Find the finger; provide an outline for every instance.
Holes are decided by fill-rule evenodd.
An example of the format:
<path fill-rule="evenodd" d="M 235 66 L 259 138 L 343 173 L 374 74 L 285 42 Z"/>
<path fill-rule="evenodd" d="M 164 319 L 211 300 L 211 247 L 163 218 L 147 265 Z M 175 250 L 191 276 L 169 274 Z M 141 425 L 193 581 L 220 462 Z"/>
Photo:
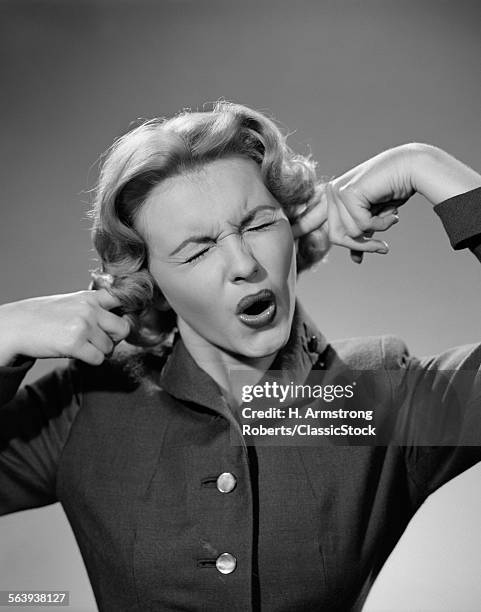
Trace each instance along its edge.
<path fill-rule="evenodd" d="M 399 222 L 399 216 L 395 213 L 391 213 L 385 215 L 381 217 L 372 217 L 372 221 L 371 226 L 372 224 L 373 231 L 380 231 L 378 232 L 386 231 L 394 225 Z"/>
<path fill-rule="evenodd" d="M 351 250 L 350 254 L 351 258 L 354 263 L 361 264 L 363 259 L 363 254 L 361 251 L 357 251 Z"/>
<path fill-rule="evenodd" d="M 115 345 L 113 341 L 99 326 L 95 326 L 90 334 L 88 338 L 89 342 L 105 355 L 110 354 L 113 350 Z"/>
<path fill-rule="evenodd" d="M 375 215 L 375 208 L 366 200 L 364 200 L 349 187 L 338 189 L 333 187 L 333 192 L 335 196 L 345 207 L 356 224 L 363 232 L 371 230 L 374 231 L 385 231 L 399 220 L 396 214 Z"/>
<path fill-rule="evenodd" d="M 346 234 L 354 238 L 360 236 L 364 234 L 363 230 L 358 226 L 344 205 L 341 199 L 338 198 L 334 191 L 334 201 L 337 207 L 339 217 L 344 227 Z"/>
<path fill-rule="evenodd" d="M 384 231 L 388 229 L 393 225 L 399 222 L 398 210 L 396 206 L 389 206 L 377 215 L 378 218 L 387 218 L 387 227 L 377 231 Z"/>
<path fill-rule="evenodd" d="M 330 241 L 336 244 L 345 234 L 345 229 L 340 216 L 331 187 L 328 183 L 326 186 L 327 200 L 327 214 L 328 220 L 327 222 Z"/>
<path fill-rule="evenodd" d="M 354 263 L 361 264 L 363 260 L 364 254 L 362 251 L 359 251 L 351 250 L 350 254 L 352 259 Z M 367 232 L 366 231 L 365 236 L 369 237 L 372 236 L 373 232 Z"/>
<path fill-rule="evenodd" d="M 365 252 L 369 252 L 376 253 L 385 254 L 389 252 L 389 244 L 385 241 L 375 240 L 371 240 L 368 238 L 363 236 L 359 238 L 352 238 L 345 236 L 340 246 L 343 246 L 351 250 Z"/>
<path fill-rule="evenodd" d="M 119 316 L 102 308 L 99 308 L 97 318 L 98 324 L 103 331 L 107 333 L 114 342 L 119 342 L 127 337 L 130 332 L 130 325 L 127 318 Z"/>
<path fill-rule="evenodd" d="M 385 202 L 378 202 L 371 205 L 371 212 L 377 215 L 383 212 L 383 211 L 395 208 L 397 213 L 397 209 L 407 201 L 404 199 L 393 199 L 389 199 L 389 200 Z"/>
<path fill-rule="evenodd" d="M 75 357 L 91 365 L 96 366 L 102 364 L 105 358 L 105 354 L 92 344 L 87 341 L 77 352 L 74 356 Z"/>
<path fill-rule="evenodd" d="M 374 213 L 373 214 L 379 217 L 383 217 L 392 214 L 398 215 L 398 209 L 395 205 L 391 206 L 385 207 L 378 212 L 378 213 L 374 212 L 374 207 L 372 211 Z"/>
<path fill-rule="evenodd" d="M 305 209 L 292 225 L 292 229 L 294 240 L 317 229 L 325 223 L 327 219 L 327 206 L 325 197 L 322 197 L 320 202 L 316 203 Z"/>
<path fill-rule="evenodd" d="M 367 232 L 367 236 L 362 235 L 354 237 L 348 235 L 340 217 L 339 208 L 336 193 L 328 186 L 328 223 L 331 242 L 354 251 L 388 253 L 388 246 L 385 241 L 377 240 L 370 240 L 373 231 Z"/>
<path fill-rule="evenodd" d="M 120 300 L 104 288 L 92 291 L 93 296 L 96 300 L 99 305 L 108 310 L 121 306 Z"/>
<path fill-rule="evenodd" d="M 378 224 L 381 229 L 373 230 L 363 231 L 356 223 L 345 206 L 343 202 L 334 189 L 333 192 L 333 199 L 337 206 L 339 214 L 347 234 L 353 238 L 356 238 L 360 236 L 371 237 L 375 231 L 385 231 L 400 220 L 397 214 L 397 208 L 394 206 L 387 207 L 378 217 L 382 217 L 382 222 Z M 350 255 L 356 263 L 362 263 L 362 255 L 354 254 L 354 252 Z M 375 218 L 371 217 L 370 225 L 377 224 Z"/>

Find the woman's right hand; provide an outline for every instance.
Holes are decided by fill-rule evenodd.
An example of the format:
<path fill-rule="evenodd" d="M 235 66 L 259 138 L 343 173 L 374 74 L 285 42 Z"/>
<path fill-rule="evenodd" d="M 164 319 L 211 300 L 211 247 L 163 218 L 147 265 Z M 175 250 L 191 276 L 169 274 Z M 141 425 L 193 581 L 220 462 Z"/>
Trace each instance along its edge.
<path fill-rule="evenodd" d="M 127 337 L 131 328 L 126 318 L 109 311 L 120 306 L 120 301 L 103 288 L 98 290 L 86 290 L 73 293 L 33 298 L 6 304 L 0 306 L 0 365 L 6 365 L 19 356 L 34 358 L 71 357 L 79 359 L 91 365 L 101 365 L 106 355 L 110 354 L 114 348 L 115 344 Z"/>

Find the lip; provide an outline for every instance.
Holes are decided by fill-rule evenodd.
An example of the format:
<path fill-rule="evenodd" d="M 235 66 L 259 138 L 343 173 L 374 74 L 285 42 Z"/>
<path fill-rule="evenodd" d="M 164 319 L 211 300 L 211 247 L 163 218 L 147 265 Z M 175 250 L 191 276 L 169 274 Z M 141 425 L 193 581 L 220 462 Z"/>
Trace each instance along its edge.
<path fill-rule="evenodd" d="M 271 323 L 275 316 L 277 308 L 275 295 L 271 290 L 263 289 L 256 293 L 245 296 L 237 303 L 236 313 L 241 321 L 249 327 L 258 328 Z M 265 310 L 257 314 L 248 314 L 244 311 L 252 305 L 261 300 L 270 301 L 271 303 Z"/>

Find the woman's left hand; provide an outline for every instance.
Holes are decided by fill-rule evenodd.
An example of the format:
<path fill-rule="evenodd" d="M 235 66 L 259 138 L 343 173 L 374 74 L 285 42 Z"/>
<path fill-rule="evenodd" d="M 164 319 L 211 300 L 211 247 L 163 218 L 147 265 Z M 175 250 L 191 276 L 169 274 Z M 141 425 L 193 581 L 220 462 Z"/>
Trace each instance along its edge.
<path fill-rule="evenodd" d="M 383 152 L 357 166 L 325 184 L 320 203 L 305 211 L 299 220 L 292 227 L 294 239 L 325 226 L 331 243 L 350 249 L 352 260 L 360 264 L 364 252 L 388 253 L 387 242 L 371 238 L 374 232 L 387 230 L 399 220 L 397 209 L 409 199 L 415 191 L 410 179 L 409 153 L 404 145 Z"/>
<path fill-rule="evenodd" d="M 324 190 L 319 203 L 303 212 L 301 216 L 291 227 L 295 239 L 312 231 L 325 228 L 331 243 L 350 249 L 352 260 L 360 264 L 364 252 L 388 253 L 388 244 L 372 238 L 374 232 L 387 230 L 398 221 L 397 209 L 418 191 L 433 204 L 481 185 L 481 175 L 439 148 L 420 143 L 409 143 L 385 151 L 366 161 L 324 185 Z"/>

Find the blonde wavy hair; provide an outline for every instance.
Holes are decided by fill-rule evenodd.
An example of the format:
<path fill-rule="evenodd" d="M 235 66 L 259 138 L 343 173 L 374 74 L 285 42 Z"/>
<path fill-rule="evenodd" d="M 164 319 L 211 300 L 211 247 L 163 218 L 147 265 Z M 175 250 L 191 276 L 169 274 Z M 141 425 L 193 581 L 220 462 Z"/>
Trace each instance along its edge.
<path fill-rule="evenodd" d="M 115 141 L 104 157 L 102 162 L 93 205 L 89 213 L 93 220 L 92 237 L 101 262 L 101 268 L 91 272 L 93 288 L 105 287 L 120 300 L 122 306 L 119 310 L 129 318 L 132 331 L 127 340 L 130 344 L 144 347 L 162 345 L 171 334 L 176 324 L 176 314 L 167 306 L 159 288 L 149 271 L 149 254 L 147 244 L 135 228 L 136 218 L 151 189 L 165 178 L 186 172 L 214 160 L 234 155 L 244 155 L 255 161 L 259 166 L 266 186 L 282 207 L 291 224 L 309 207 L 320 200 L 324 183 L 316 177 L 315 164 L 309 157 L 295 154 L 286 143 L 286 137 L 271 119 L 248 107 L 228 102 L 217 102 L 211 110 L 202 112 L 185 111 L 171 118 L 157 118 L 146 121 Z M 297 254 L 297 272 L 302 272 L 323 258 L 329 247 L 327 236 L 323 231 L 316 231 L 299 238 Z"/>

